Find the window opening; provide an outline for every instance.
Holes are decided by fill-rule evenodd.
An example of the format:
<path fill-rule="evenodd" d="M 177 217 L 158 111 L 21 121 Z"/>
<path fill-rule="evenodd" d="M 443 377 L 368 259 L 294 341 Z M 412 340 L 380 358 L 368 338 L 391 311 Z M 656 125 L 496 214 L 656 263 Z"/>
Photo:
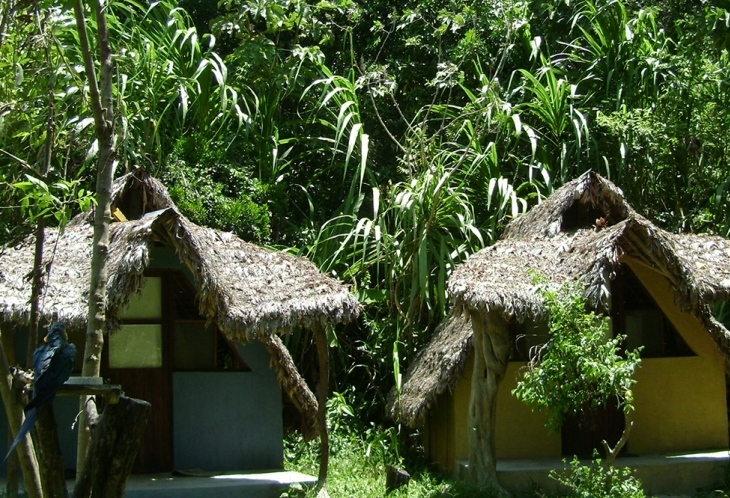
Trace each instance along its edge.
<path fill-rule="evenodd" d="M 215 325 L 209 324 L 207 320 L 199 314 L 198 307 L 195 301 L 195 292 L 193 287 L 182 272 L 176 271 L 170 273 L 174 295 L 175 320 L 174 333 L 174 351 L 173 370 L 181 371 L 251 371 L 239 353 L 235 345 L 228 340 Z"/>
<path fill-rule="evenodd" d="M 613 322 L 618 325 L 613 333 L 627 335 L 623 346 L 628 350 L 632 350 L 642 345 L 641 358 L 677 357 L 694 356 L 695 354 L 671 322 L 660 309 L 658 305 L 631 269 L 624 265 L 617 277 L 612 283 L 614 290 L 614 305 Z"/>

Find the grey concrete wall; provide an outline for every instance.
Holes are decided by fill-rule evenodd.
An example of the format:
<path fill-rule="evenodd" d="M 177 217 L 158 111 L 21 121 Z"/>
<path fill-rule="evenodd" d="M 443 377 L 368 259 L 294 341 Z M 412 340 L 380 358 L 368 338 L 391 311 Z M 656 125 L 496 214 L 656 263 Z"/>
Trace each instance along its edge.
<path fill-rule="evenodd" d="M 251 368 L 252 372 L 173 372 L 173 459 L 175 469 L 181 470 L 195 468 L 207 470 L 238 470 L 283 468 L 283 429 L 281 395 L 274 371 L 268 367 L 269 355 L 262 343 L 256 342 L 238 348 L 244 359 Z"/>

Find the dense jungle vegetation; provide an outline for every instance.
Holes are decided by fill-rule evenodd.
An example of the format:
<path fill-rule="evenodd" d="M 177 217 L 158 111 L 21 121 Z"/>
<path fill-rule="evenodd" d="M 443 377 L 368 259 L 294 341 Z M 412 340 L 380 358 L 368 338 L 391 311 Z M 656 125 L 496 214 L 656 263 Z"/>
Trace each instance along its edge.
<path fill-rule="evenodd" d="M 366 308 L 360 323 L 331 331 L 333 390 L 348 401 L 332 405 L 358 411 L 353 419 L 385 424 L 383 407 L 388 394 L 449 308 L 444 285 L 455 265 L 499 236 L 504 225 L 564 183 L 591 168 L 618 184 L 636 208 L 665 229 L 730 234 L 730 3 L 726 0 L 415 0 L 402 2 L 342 0 L 220 0 L 108 0 L 107 13 L 115 64 L 117 175 L 141 166 L 165 181 L 182 211 L 197 223 L 232 231 L 245 239 L 311 258 L 319 268 L 350 286 Z M 58 224 L 91 202 L 97 148 L 78 38 L 70 2 L 7 0 L 0 7 L 0 239 L 6 243 L 30 232 L 38 219 Z M 301 369 L 309 376 L 314 356 L 309 338 L 294 334 L 287 342 Z"/>

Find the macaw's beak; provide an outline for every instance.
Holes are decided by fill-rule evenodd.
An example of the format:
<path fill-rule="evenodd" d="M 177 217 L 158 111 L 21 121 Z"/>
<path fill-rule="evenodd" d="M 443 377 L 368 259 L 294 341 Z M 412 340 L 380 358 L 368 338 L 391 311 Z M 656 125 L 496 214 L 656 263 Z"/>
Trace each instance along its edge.
<path fill-rule="evenodd" d="M 48 342 L 48 338 L 53 330 L 53 329 L 57 328 L 61 328 L 62 331 L 66 340 L 67 343 L 68 341 L 68 334 L 67 334 L 65 325 L 59 322 L 57 322 L 52 325 L 47 334 L 43 337 L 43 342 L 46 343 Z"/>

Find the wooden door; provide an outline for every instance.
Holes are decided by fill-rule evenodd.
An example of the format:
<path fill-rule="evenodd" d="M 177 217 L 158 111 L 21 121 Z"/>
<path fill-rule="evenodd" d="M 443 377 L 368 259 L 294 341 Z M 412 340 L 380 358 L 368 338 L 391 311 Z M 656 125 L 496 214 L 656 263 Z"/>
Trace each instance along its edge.
<path fill-rule="evenodd" d="M 604 457 L 605 451 L 602 444 L 604 438 L 612 448 L 618 442 L 623 432 L 625 422 L 623 412 L 618 408 L 614 399 L 608 406 L 585 410 L 578 416 L 565 417 L 561 431 L 562 447 L 562 455 L 567 456 L 575 456 L 591 458 L 595 449 Z M 621 452 L 625 453 L 626 445 Z"/>
<path fill-rule="evenodd" d="M 114 384 L 120 384 L 127 396 L 149 401 L 152 405 L 147 425 L 138 454 L 132 469 L 132 473 L 143 473 L 166 472 L 172 471 L 172 416 L 171 411 L 172 397 L 169 373 L 162 368 L 153 369 L 140 368 L 138 369 L 108 369 L 108 376 Z"/>

